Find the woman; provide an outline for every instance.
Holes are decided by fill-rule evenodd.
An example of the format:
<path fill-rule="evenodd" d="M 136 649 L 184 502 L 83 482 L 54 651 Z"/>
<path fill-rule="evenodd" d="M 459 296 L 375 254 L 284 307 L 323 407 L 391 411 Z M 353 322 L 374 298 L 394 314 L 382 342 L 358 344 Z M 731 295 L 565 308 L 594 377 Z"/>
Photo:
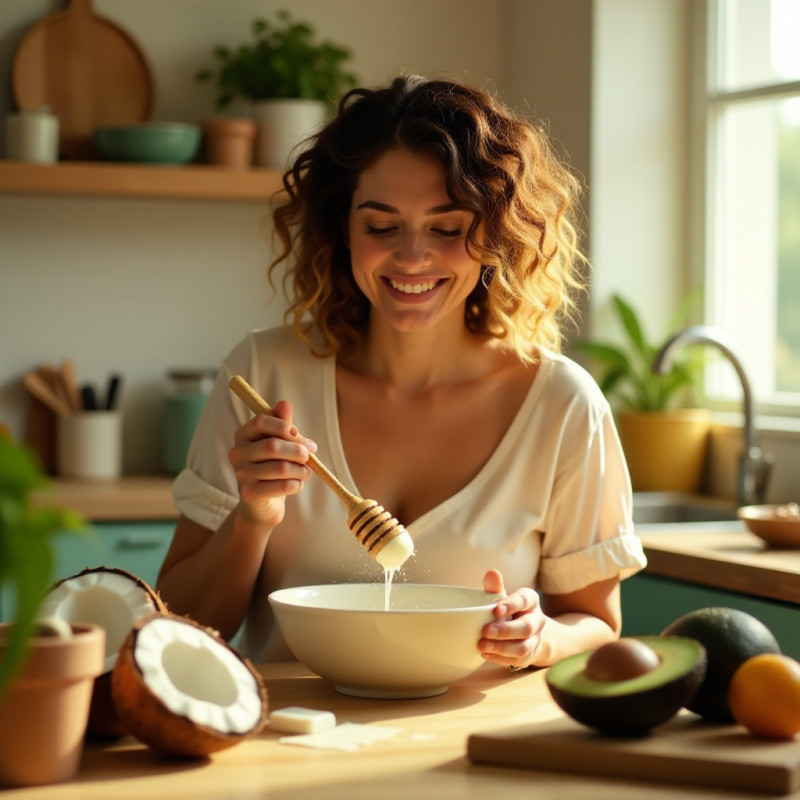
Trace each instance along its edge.
<path fill-rule="evenodd" d="M 356 89 L 343 99 L 338 113 L 284 176 L 284 202 L 272 214 L 282 250 L 271 269 L 287 264 L 291 325 L 251 332 L 226 358 L 174 492 L 181 516 L 157 586 L 173 611 L 189 614 L 230 638 L 244 621 L 240 648 L 257 661 L 289 656 L 271 617 L 266 595 L 277 588 L 318 583 L 382 580 L 382 571 L 347 530 L 342 502 L 305 465 L 312 451 L 359 496 L 375 498 L 409 530 L 416 552 L 403 566 L 396 580 L 483 586 L 505 596 L 478 645 L 486 659 L 513 669 L 545 665 L 617 637 L 620 629 L 619 580 L 645 565 L 641 547 L 632 531 L 630 482 L 607 403 L 588 374 L 560 354 L 560 322 L 570 314 L 580 260 L 572 217 L 577 185 L 536 127 L 512 115 L 487 94 L 455 83 L 401 77 L 379 90 Z M 232 374 L 242 374 L 275 408 L 275 417 L 253 417 L 226 386 Z"/>

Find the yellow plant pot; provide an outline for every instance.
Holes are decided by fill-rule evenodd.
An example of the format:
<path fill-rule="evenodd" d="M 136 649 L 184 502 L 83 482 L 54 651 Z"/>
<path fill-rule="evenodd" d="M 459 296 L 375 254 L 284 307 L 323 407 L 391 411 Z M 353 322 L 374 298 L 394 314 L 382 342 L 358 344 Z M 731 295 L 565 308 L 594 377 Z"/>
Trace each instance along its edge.
<path fill-rule="evenodd" d="M 710 415 L 707 409 L 679 409 L 674 411 L 652 412 L 623 412 L 618 415 L 617 421 L 620 438 L 630 472 L 634 491 L 674 491 L 694 493 L 700 489 L 707 454 L 710 425 Z"/>

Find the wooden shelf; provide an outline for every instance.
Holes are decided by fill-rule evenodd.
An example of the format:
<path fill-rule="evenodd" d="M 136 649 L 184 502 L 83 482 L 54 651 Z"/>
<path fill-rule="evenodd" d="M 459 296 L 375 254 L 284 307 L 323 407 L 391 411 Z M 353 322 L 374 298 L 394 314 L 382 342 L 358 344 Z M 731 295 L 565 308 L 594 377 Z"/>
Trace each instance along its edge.
<path fill-rule="evenodd" d="M 111 520 L 165 520 L 177 518 L 178 514 L 171 493 L 173 478 L 159 475 L 127 475 L 116 481 L 100 482 L 82 481 L 59 478 L 53 479 L 49 487 L 35 497 L 38 506 L 55 505 L 76 509 L 87 518 L 94 521 Z"/>
<path fill-rule="evenodd" d="M 11 193 L 50 195 L 103 196 L 265 202 L 281 185 L 280 171 L 263 169 L 235 170 L 206 165 L 170 166 L 129 164 L 102 162 L 66 162 L 50 165 L 0 160 L 0 193 Z"/>

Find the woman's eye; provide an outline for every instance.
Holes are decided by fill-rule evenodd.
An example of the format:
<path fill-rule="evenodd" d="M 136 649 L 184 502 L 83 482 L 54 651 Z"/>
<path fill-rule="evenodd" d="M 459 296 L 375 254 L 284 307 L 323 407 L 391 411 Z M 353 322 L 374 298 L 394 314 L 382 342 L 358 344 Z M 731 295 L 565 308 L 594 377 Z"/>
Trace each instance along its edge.
<path fill-rule="evenodd" d="M 396 226 L 383 226 L 385 227 L 371 225 L 367 224 L 366 229 L 367 234 L 376 236 L 385 235 L 393 232 L 397 230 Z"/>
<path fill-rule="evenodd" d="M 462 234 L 462 229 L 433 229 L 433 232 L 441 236 L 449 238 L 459 238 Z"/>

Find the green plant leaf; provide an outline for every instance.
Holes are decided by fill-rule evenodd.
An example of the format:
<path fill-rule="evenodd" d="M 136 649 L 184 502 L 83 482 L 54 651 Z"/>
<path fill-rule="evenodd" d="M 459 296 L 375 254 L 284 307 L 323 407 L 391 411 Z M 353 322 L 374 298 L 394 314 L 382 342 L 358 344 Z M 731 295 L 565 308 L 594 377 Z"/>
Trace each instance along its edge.
<path fill-rule="evenodd" d="M 647 346 L 641 325 L 636 314 L 631 306 L 619 295 L 614 295 L 612 299 L 616 309 L 617 313 L 630 340 L 636 350 L 643 358 L 647 358 Z"/>
<path fill-rule="evenodd" d="M 627 355 L 619 348 L 613 345 L 607 343 L 582 341 L 576 343 L 576 347 L 591 358 L 604 364 L 609 368 L 622 368 L 627 369 L 631 366 Z"/>
<path fill-rule="evenodd" d="M 50 507 L 33 507 L 32 491 L 46 487 L 47 481 L 31 451 L 23 445 L 14 443 L 8 438 L 0 436 L 0 586 L 8 588 L 14 611 L 14 620 L 0 654 L 0 696 L 21 665 L 27 650 L 28 641 L 41 603 L 53 580 L 53 560 L 52 541 L 55 536 L 70 531 L 85 531 L 86 524 L 77 512 L 66 509 Z"/>
<path fill-rule="evenodd" d="M 655 411 L 664 410 L 690 398 L 699 388 L 705 361 L 704 354 L 695 348 L 689 348 L 677 354 L 667 375 L 656 375 L 651 368 L 659 347 L 647 341 L 639 316 L 630 304 L 616 293 L 612 298 L 613 307 L 626 339 L 626 346 L 619 346 L 599 341 L 576 341 L 576 348 L 587 355 L 601 371 L 598 380 L 601 389 L 608 398 L 622 407 L 635 411 Z M 694 289 L 681 305 L 671 321 L 671 329 L 686 320 L 702 295 L 701 289 Z"/>
<path fill-rule="evenodd" d="M 276 23 L 259 18 L 250 23 L 251 40 L 234 48 L 216 46 L 212 52 L 217 64 L 217 108 L 226 107 L 237 95 L 251 100 L 277 98 L 303 98 L 334 102 L 347 90 L 356 85 L 356 76 L 345 67 L 353 56 L 349 49 L 324 40 L 317 40 L 312 26 L 303 21 L 294 21 L 287 10 L 281 9 L 276 14 Z M 196 80 L 203 82 L 212 78 L 198 78 L 208 72 L 213 78 L 213 71 L 204 68 L 196 74 Z"/>

